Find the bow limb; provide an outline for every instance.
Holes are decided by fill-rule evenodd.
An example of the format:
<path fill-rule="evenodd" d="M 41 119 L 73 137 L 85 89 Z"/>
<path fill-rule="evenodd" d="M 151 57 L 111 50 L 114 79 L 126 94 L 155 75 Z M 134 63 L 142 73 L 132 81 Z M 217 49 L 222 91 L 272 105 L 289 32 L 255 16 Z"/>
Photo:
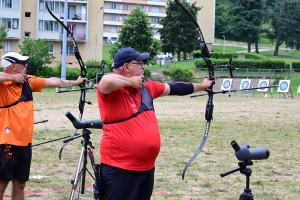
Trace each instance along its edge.
<path fill-rule="evenodd" d="M 206 121 L 206 126 L 203 138 L 201 143 L 197 150 L 187 163 L 185 167 L 184 168 L 182 175 L 182 179 L 184 179 L 185 174 L 188 168 L 193 161 L 198 155 L 201 151 L 204 146 L 209 133 L 210 125 L 212 119 L 213 109 L 213 85 L 211 85 L 207 90 L 208 96 L 208 100 L 206 106 L 206 111 L 205 116 L 207 123 Z M 207 65 L 209 78 L 210 80 L 214 80 L 214 67 L 212 62 L 211 61 L 209 51 L 205 42 L 204 37 L 201 30 L 199 25 L 194 17 L 187 9 L 179 0 L 175 0 L 175 1 L 188 15 L 195 26 L 197 31 L 200 42 L 200 48 L 202 57 L 205 61 Z"/>
<path fill-rule="evenodd" d="M 80 76 L 82 77 L 86 77 L 86 66 L 85 66 L 80 54 L 78 47 L 72 33 L 63 22 L 58 19 L 51 11 L 48 6 L 47 1 L 46 3 L 46 7 L 51 16 L 66 30 L 69 35 L 74 47 L 74 54 L 80 66 L 81 73 Z M 79 102 L 79 112 L 80 112 L 79 116 L 79 120 L 82 120 L 82 118 L 84 110 L 84 106 L 86 102 L 86 89 L 85 84 L 86 86 L 86 81 L 83 81 L 80 85 L 80 90 L 81 90 Z M 61 154 L 64 147 L 66 146 L 67 142 L 65 142 L 63 146 L 61 148 L 59 155 L 60 158 L 61 156 Z M 71 138 L 73 138 L 77 132 L 77 129 L 75 129 L 70 137 Z"/>

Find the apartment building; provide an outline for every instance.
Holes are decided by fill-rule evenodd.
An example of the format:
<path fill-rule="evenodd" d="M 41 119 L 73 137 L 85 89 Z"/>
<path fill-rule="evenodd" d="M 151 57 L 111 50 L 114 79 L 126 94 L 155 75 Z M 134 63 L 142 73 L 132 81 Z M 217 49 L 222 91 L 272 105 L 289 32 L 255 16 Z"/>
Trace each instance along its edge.
<path fill-rule="evenodd" d="M 117 40 L 118 36 L 118 32 L 124 24 L 124 19 L 126 19 L 128 15 L 138 4 L 144 12 L 148 15 L 150 21 L 153 28 L 154 36 L 156 39 L 160 39 L 160 36 L 157 31 L 163 26 L 159 24 L 160 19 L 164 18 L 166 15 L 166 0 L 154 0 L 150 1 L 144 0 L 104 0 L 104 9 L 103 32 L 103 42 L 107 42 L 111 40 Z"/>
<path fill-rule="evenodd" d="M 131 11 L 138 5 L 146 12 L 153 27 L 155 38 L 160 39 L 157 30 L 163 27 L 159 23 L 160 19 L 166 16 L 165 10 L 166 8 L 166 0 L 68 0 L 68 10 L 66 16 L 67 22 L 67 26 L 72 33 L 75 39 L 82 58 L 84 62 L 88 60 L 102 60 L 102 53 L 103 45 L 110 40 L 116 40 L 118 37 L 118 32 L 124 24 L 124 20 Z M 0 56 L 7 52 L 14 51 L 19 52 L 18 45 L 22 44 L 24 38 L 39 39 L 45 39 L 51 43 L 51 48 L 50 53 L 53 53 L 56 58 L 51 65 L 55 66 L 61 62 L 62 58 L 63 28 L 46 10 L 46 2 L 54 15 L 63 22 L 65 17 L 64 8 L 65 0 L 0 0 L 0 25 L 6 25 L 8 29 L 8 35 L 4 43 L 4 49 L 0 49 Z M 204 7 L 198 14 L 198 20 L 209 48 L 214 40 L 214 32 L 215 0 L 208 1 L 197 1 L 197 6 Z M 68 67 L 78 67 L 76 58 L 74 57 L 73 44 L 69 37 L 67 37 L 67 49 L 66 62 Z"/>
<path fill-rule="evenodd" d="M 54 66 L 61 62 L 62 58 L 62 52 L 63 30 L 62 26 L 50 15 L 46 8 L 46 1 L 50 9 L 57 18 L 64 22 L 64 8 L 65 0 L 55 0 L 51 1 L 39 0 L 0 0 L 0 25 L 6 25 L 8 29 L 8 35 L 4 43 L 4 48 L 0 54 L 3 54 L 10 51 L 14 51 L 19 52 L 18 45 L 22 44 L 24 38 L 39 39 L 45 39 L 51 43 L 51 48 L 50 53 L 53 53 L 56 58 L 52 65 Z M 67 20 L 67 26 L 72 33 L 84 62 L 91 59 L 102 60 L 102 43 L 103 5 L 103 1 L 91 0 L 67 0 L 68 7 Z M 67 54 L 66 58 L 67 66 L 72 67 L 78 67 L 76 58 L 74 56 L 73 44 L 69 36 L 67 38 Z"/>
<path fill-rule="evenodd" d="M 160 35 L 157 31 L 163 26 L 159 24 L 160 19 L 164 18 L 166 15 L 166 8 L 167 0 L 104 0 L 104 8 L 103 31 L 103 42 L 109 43 L 109 42 L 117 40 L 118 36 L 118 32 L 124 24 L 124 20 L 130 12 L 132 10 L 138 5 L 141 6 L 142 10 L 149 16 L 149 19 L 153 28 L 154 36 L 156 39 L 160 39 Z M 215 12 L 215 0 L 206 1 L 205 0 L 201 1 L 196 1 L 196 5 L 203 8 L 198 14 L 198 22 L 204 35 L 208 48 L 211 49 L 212 44 L 214 41 L 214 34 Z M 187 0 L 188 2 L 191 0 Z"/>

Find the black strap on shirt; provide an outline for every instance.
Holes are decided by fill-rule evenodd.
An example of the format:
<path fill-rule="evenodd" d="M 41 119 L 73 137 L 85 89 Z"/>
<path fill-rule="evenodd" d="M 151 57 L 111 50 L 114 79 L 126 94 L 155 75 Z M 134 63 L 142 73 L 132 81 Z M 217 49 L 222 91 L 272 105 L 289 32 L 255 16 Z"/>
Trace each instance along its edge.
<path fill-rule="evenodd" d="M 11 104 L 3 106 L 0 106 L 0 110 L 2 108 L 8 108 L 18 104 L 19 103 L 25 101 L 33 101 L 32 91 L 28 81 L 26 78 L 26 81 L 25 81 L 22 86 L 22 90 L 21 97 L 18 99 L 19 100 Z"/>
<path fill-rule="evenodd" d="M 141 98 L 141 105 L 138 111 L 131 116 L 124 119 L 108 122 L 103 122 L 103 124 L 111 124 L 123 122 L 128 120 L 132 118 L 137 116 L 143 112 L 150 110 L 152 110 L 154 111 L 153 99 L 148 90 L 146 89 L 148 88 L 142 88 L 141 90 L 140 88 Z"/>

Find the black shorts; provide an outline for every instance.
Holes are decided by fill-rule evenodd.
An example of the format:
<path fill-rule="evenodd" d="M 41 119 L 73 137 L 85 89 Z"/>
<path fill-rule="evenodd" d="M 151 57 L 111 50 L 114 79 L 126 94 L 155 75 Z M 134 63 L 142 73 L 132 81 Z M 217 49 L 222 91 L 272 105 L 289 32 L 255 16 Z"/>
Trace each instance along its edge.
<path fill-rule="evenodd" d="M 22 181 L 28 181 L 29 177 L 31 160 L 32 156 L 32 148 L 30 143 L 28 146 L 18 146 L 10 145 L 6 144 L 6 145 L 2 144 L 0 147 L 1 157 L 3 161 L 4 159 L 4 168 L 1 174 L 0 175 L 0 180 L 11 181 L 12 179 L 16 179 Z"/>
<path fill-rule="evenodd" d="M 110 166 L 102 163 L 101 189 L 103 200 L 121 200 L 119 199 L 126 200 L 150 200 L 152 194 L 154 182 L 154 176 L 155 168 L 148 171 L 138 172 L 140 171 L 133 171 L 125 170 L 115 167 Z"/>

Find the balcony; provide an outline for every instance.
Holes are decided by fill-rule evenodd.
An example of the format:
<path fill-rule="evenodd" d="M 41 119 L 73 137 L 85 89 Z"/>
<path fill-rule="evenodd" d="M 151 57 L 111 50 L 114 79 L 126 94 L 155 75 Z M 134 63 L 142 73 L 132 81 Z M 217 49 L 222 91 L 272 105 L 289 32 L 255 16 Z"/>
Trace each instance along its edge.
<path fill-rule="evenodd" d="M 85 33 L 73 33 L 73 37 L 77 43 L 77 41 L 80 42 L 85 42 L 87 40 L 86 35 Z M 69 35 L 67 38 L 68 41 L 71 41 L 71 37 Z M 60 39 L 63 40 L 63 34 L 60 34 Z"/>
<path fill-rule="evenodd" d="M 8 33 L 6 38 L 13 39 L 20 39 L 21 38 L 20 35 L 20 29 L 8 29 Z"/>
<path fill-rule="evenodd" d="M 86 22 L 87 17 L 86 13 L 85 15 L 73 13 L 68 13 L 67 15 L 67 19 L 69 20 L 82 21 Z M 58 18 L 63 19 L 64 19 L 64 13 L 60 13 L 60 17 Z"/>

